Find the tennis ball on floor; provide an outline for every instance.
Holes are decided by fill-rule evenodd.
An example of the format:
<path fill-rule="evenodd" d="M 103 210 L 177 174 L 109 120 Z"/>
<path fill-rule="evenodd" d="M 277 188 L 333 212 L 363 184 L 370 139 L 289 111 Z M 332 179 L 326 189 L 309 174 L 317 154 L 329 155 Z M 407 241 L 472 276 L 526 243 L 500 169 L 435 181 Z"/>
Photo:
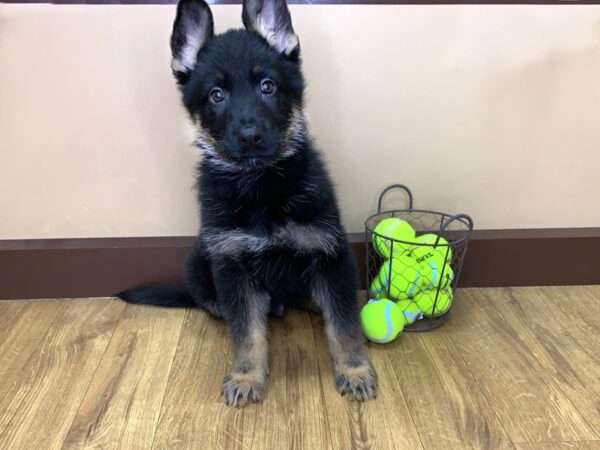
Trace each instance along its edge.
<path fill-rule="evenodd" d="M 377 277 L 373 281 L 371 285 L 371 294 L 375 299 L 386 298 L 391 298 L 395 300 L 404 300 L 412 297 L 420 290 L 422 282 L 421 277 L 421 266 L 411 257 L 402 255 L 385 261 L 381 267 Z"/>
<path fill-rule="evenodd" d="M 377 343 L 385 343 L 390 342 L 396 338 L 403 330 L 405 321 L 402 311 L 394 302 L 388 299 L 381 299 L 379 300 L 369 300 L 367 304 L 362 308 L 360 315 L 361 323 L 364 335 L 370 340 Z"/>
<path fill-rule="evenodd" d="M 440 258 L 451 261 L 453 256 L 452 248 L 449 244 L 447 240 L 442 237 L 432 233 L 428 233 L 418 237 L 415 240 L 416 244 L 422 244 L 414 246 L 412 253 L 415 258 L 419 259 L 426 255 L 429 251 L 438 253 Z M 415 255 L 415 250 L 418 253 Z"/>
<path fill-rule="evenodd" d="M 400 300 L 395 303 L 399 306 L 403 313 L 405 321 L 405 325 L 409 325 L 413 324 L 416 320 L 420 320 L 422 318 L 423 314 L 421 310 L 417 304 L 412 300 Z"/>
<path fill-rule="evenodd" d="M 422 287 L 424 290 L 437 289 L 439 288 L 444 289 L 450 286 L 454 278 L 454 272 L 449 264 L 440 264 L 440 258 L 431 258 L 421 263 Z"/>
<path fill-rule="evenodd" d="M 424 316 L 429 317 L 437 317 L 442 315 L 448 311 L 452 305 L 453 297 L 452 291 L 448 289 L 439 291 L 439 295 L 437 290 L 428 291 L 419 293 L 414 299 L 416 303 L 422 311 Z M 437 295 L 437 301 L 436 298 L 436 293 Z"/>
<path fill-rule="evenodd" d="M 373 237 L 373 245 L 379 255 L 385 258 L 392 256 L 398 256 L 410 250 L 412 246 L 406 243 L 396 242 L 396 240 L 408 242 L 414 242 L 416 238 L 414 229 L 409 223 L 401 219 L 392 217 L 383 220 L 375 227 Z"/>

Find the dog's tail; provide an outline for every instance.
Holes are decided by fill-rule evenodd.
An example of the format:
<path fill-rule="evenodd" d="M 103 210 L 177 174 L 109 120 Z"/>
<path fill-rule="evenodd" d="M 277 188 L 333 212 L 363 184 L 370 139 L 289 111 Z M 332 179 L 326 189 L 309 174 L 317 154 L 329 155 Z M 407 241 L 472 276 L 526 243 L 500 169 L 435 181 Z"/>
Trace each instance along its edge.
<path fill-rule="evenodd" d="M 182 285 L 154 285 L 146 287 L 127 290 L 116 294 L 116 296 L 128 303 L 137 304 L 143 304 L 168 307 L 191 307 L 195 305 L 192 297 L 188 290 Z"/>

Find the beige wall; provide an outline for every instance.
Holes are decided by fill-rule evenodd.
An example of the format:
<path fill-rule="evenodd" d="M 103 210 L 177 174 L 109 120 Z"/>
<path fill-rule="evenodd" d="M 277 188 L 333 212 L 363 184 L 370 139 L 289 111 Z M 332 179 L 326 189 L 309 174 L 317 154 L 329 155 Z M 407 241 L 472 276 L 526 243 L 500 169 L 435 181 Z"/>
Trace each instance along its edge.
<path fill-rule="evenodd" d="M 304 53 L 306 75 L 309 81 L 308 106 L 312 131 L 328 161 L 338 187 L 345 223 L 350 231 L 361 231 L 363 218 L 373 210 L 377 193 L 388 183 L 401 180 L 414 188 L 418 206 L 472 213 L 479 228 L 600 226 L 598 195 L 600 191 L 600 7 L 589 6 L 293 6 L 292 12 Z M 184 235 L 194 234 L 198 222 L 192 186 L 196 151 L 188 145 L 193 136 L 180 105 L 169 69 L 168 41 L 174 6 L 96 6 L 0 5 L 0 238 Z M 240 6 L 214 7 L 217 30 L 239 25 Z"/>

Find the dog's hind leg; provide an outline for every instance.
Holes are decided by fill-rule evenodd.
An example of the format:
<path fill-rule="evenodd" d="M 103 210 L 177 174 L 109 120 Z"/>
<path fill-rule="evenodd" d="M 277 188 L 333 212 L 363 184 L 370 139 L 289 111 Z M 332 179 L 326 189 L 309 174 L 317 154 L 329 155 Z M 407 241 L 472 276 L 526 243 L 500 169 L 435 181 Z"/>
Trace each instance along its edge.
<path fill-rule="evenodd" d="M 348 258 L 343 258 L 326 264 L 314 277 L 312 285 L 312 294 L 316 302 L 322 310 L 325 323 L 325 331 L 334 365 L 336 389 L 343 395 L 349 393 L 351 397 L 359 401 L 365 401 L 375 397 L 377 393 L 377 375 L 368 358 L 359 323 L 359 313 L 356 298 L 356 287 L 354 283 L 354 268 Z"/>
<path fill-rule="evenodd" d="M 233 406 L 243 406 L 247 403 L 262 401 L 266 393 L 268 366 L 267 319 L 270 308 L 270 298 L 268 293 L 255 285 L 248 275 L 244 266 L 237 262 L 230 260 L 226 262 L 220 262 L 213 269 L 215 284 L 221 303 L 224 307 L 225 317 L 229 326 L 234 348 L 233 365 L 229 374 L 223 379 L 222 390 L 227 404 Z"/>
<path fill-rule="evenodd" d="M 214 316 L 221 318 L 225 315 L 222 307 L 218 300 L 214 285 L 210 259 L 206 251 L 204 250 L 202 241 L 197 239 L 189 255 L 185 268 L 185 276 L 186 286 L 192 297 L 196 306 L 205 310 Z"/>

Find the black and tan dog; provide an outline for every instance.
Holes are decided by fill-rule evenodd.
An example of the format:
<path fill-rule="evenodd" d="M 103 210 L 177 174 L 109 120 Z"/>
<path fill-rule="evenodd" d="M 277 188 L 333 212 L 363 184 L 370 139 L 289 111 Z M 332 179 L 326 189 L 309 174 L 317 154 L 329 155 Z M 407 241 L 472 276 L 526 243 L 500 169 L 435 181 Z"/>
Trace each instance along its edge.
<path fill-rule="evenodd" d="M 268 371 L 267 318 L 269 313 L 282 314 L 286 306 L 306 306 L 313 301 L 323 314 L 326 332 L 335 369 L 335 380 L 338 391 L 363 402 L 376 396 L 377 377 L 367 357 L 359 326 L 353 258 L 340 219 L 334 191 L 327 172 L 309 138 L 302 110 L 304 83 L 301 71 L 299 42 L 294 30 L 285 0 L 245 0 L 242 15 L 245 30 L 233 30 L 214 36 L 211 10 L 203 0 L 182 0 L 178 6 L 171 42 L 173 71 L 181 91 L 184 104 L 198 131 L 197 145 L 205 155 L 199 166 L 198 195 L 201 207 L 201 230 L 186 265 L 186 287 L 158 286 L 131 290 L 118 295 L 128 302 L 172 306 L 197 306 L 227 321 L 234 342 L 234 362 L 230 373 L 224 378 L 222 389 L 228 404 L 239 406 L 264 399 Z"/>

